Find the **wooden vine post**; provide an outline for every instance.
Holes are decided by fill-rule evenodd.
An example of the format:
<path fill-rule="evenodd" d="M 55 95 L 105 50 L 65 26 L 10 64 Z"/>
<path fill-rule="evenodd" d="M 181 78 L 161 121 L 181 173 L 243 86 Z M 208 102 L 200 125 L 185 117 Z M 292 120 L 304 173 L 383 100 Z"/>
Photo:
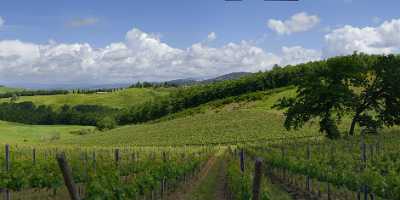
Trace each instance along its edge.
<path fill-rule="evenodd" d="M 34 147 L 32 150 L 32 161 L 35 166 L 36 163 L 36 150 Z"/>
<path fill-rule="evenodd" d="M 8 172 L 10 171 L 10 147 L 7 143 L 5 146 L 5 171 Z M 7 187 L 5 190 L 5 194 L 4 199 L 6 200 L 10 200 L 11 198 L 10 190 Z"/>
<path fill-rule="evenodd" d="M 58 153 L 56 157 L 58 163 L 62 173 L 63 174 L 64 182 L 68 190 L 71 200 L 80 200 L 80 199 L 77 188 L 73 180 L 72 171 L 65 157 L 65 154 L 63 153 Z"/>
<path fill-rule="evenodd" d="M 243 149 L 241 149 L 240 152 L 240 168 L 242 173 L 244 173 L 245 169 L 245 154 Z"/>
<path fill-rule="evenodd" d="M 260 158 L 256 158 L 255 163 L 255 165 L 254 170 L 255 168 L 253 181 L 252 196 L 252 200 L 260 200 L 261 198 L 261 188 L 262 170 L 262 161 Z"/>
<path fill-rule="evenodd" d="M 310 177 L 311 176 L 307 175 L 306 180 L 306 187 L 308 192 L 310 192 L 311 189 L 310 184 Z M 307 147 L 306 156 L 307 156 L 307 160 L 310 161 L 311 157 L 311 153 L 310 146 L 308 143 Z"/>
<path fill-rule="evenodd" d="M 361 167 L 361 171 L 364 171 L 367 166 L 367 158 L 366 149 L 366 145 L 364 137 L 364 135 L 362 136 L 361 149 L 361 162 L 362 160 Z M 367 200 L 368 200 L 368 187 L 367 185 L 363 185 L 362 188 L 364 194 L 364 198 L 362 199 Z"/>
<path fill-rule="evenodd" d="M 96 173 L 96 151 L 93 151 L 92 156 L 92 161 L 94 173 Z"/>
<path fill-rule="evenodd" d="M 120 150 L 119 149 L 115 149 L 114 155 L 115 157 L 115 163 L 117 167 L 119 166 L 120 156 Z"/>

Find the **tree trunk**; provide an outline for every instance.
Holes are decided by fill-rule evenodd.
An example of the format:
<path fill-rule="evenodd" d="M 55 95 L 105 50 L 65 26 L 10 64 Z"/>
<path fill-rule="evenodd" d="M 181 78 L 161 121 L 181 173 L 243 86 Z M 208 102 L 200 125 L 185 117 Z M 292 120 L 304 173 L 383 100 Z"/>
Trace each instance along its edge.
<path fill-rule="evenodd" d="M 349 129 L 349 134 L 350 136 L 354 136 L 354 132 L 356 123 L 359 116 L 359 113 L 355 113 L 357 114 L 353 117 L 351 124 L 350 131 Z"/>

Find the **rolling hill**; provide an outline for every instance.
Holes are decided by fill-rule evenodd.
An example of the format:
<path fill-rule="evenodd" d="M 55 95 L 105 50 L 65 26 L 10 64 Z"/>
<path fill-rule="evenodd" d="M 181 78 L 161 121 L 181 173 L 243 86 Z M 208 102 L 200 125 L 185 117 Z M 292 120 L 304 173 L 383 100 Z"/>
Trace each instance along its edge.
<path fill-rule="evenodd" d="M 279 97 L 294 95 L 294 89 L 290 88 L 285 88 L 271 94 L 267 93 L 261 100 L 245 102 L 235 102 L 216 107 L 212 106 L 213 102 L 175 114 L 176 116 L 169 119 L 170 116 L 160 120 L 141 124 L 124 126 L 101 133 L 68 138 L 59 142 L 66 144 L 99 145 L 158 145 L 189 145 L 212 144 L 234 144 L 238 142 L 264 142 L 271 139 L 277 139 L 290 137 L 315 136 L 319 135 L 317 128 L 306 127 L 300 130 L 287 133 L 282 124 L 284 118 L 282 112 L 270 108 Z"/>
<path fill-rule="evenodd" d="M 0 86 L 0 94 L 3 93 L 14 92 L 18 91 L 22 91 L 25 89 L 20 88 L 16 88 L 8 87 L 1 85 Z"/>
<path fill-rule="evenodd" d="M 38 105 L 51 105 L 55 107 L 59 107 L 65 104 L 72 105 L 83 104 L 108 106 L 116 108 L 123 108 L 131 106 L 135 104 L 139 104 L 168 94 L 171 89 L 164 88 L 160 89 L 140 88 L 131 88 L 109 93 L 82 94 L 74 94 L 58 95 L 36 96 L 27 96 L 19 97 L 17 101 L 18 102 L 30 101 Z M 0 102 L 8 102 L 10 99 L 0 99 Z"/>

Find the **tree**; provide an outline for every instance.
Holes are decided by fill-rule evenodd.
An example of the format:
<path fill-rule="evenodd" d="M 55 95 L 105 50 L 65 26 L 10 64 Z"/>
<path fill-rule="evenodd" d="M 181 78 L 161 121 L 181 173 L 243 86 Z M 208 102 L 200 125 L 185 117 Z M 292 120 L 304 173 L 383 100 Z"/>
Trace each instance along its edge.
<path fill-rule="evenodd" d="M 392 126 L 396 124 L 400 124 L 400 87 L 396 80 L 400 73 L 400 58 L 392 55 L 386 56 L 370 56 L 362 54 L 354 54 L 351 56 L 339 57 L 328 59 L 325 63 L 321 62 L 321 66 L 306 72 L 295 84 L 297 87 L 297 93 L 296 97 L 280 99 L 275 106 L 280 109 L 287 109 L 285 112 L 286 119 L 284 125 L 288 130 L 292 128 L 297 129 L 312 119 L 319 119 L 320 131 L 326 133 L 329 138 L 335 138 L 339 137 L 339 132 L 336 125 L 340 123 L 343 116 L 351 116 L 352 120 L 348 134 L 354 136 L 354 130 L 357 123 L 360 127 L 377 129 L 385 125 Z"/>
<path fill-rule="evenodd" d="M 351 109 L 354 116 L 349 131 L 349 135 L 354 135 L 354 131 L 356 124 L 366 128 L 375 130 L 385 125 L 387 126 L 391 126 L 400 124 L 400 84 L 398 84 L 398 77 L 400 77 L 400 57 L 392 55 L 386 56 L 379 56 L 365 75 L 364 79 L 358 81 L 358 85 L 361 89 L 361 92 L 356 93 Z"/>
<path fill-rule="evenodd" d="M 17 101 L 18 100 L 18 96 L 16 94 L 12 94 L 12 97 L 10 98 L 10 102 L 13 103 Z"/>
<path fill-rule="evenodd" d="M 115 128 L 117 125 L 117 123 L 114 118 L 110 117 L 104 117 L 104 118 L 98 121 L 96 125 L 99 130 L 106 130 Z"/>

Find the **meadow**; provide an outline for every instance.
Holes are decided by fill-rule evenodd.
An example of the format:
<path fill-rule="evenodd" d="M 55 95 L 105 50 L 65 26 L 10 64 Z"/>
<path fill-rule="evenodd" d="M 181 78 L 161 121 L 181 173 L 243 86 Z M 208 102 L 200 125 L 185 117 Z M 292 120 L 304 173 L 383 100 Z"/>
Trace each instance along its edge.
<path fill-rule="evenodd" d="M 0 121 L 0 144 L 23 144 L 34 145 L 50 143 L 62 139 L 66 139 L 71 138 L 77 136 L 72 132 L 83 130 L 94 130 L 94 127 L 83 126 L 65 125 L 31 125 L 16 123 Z"/>

